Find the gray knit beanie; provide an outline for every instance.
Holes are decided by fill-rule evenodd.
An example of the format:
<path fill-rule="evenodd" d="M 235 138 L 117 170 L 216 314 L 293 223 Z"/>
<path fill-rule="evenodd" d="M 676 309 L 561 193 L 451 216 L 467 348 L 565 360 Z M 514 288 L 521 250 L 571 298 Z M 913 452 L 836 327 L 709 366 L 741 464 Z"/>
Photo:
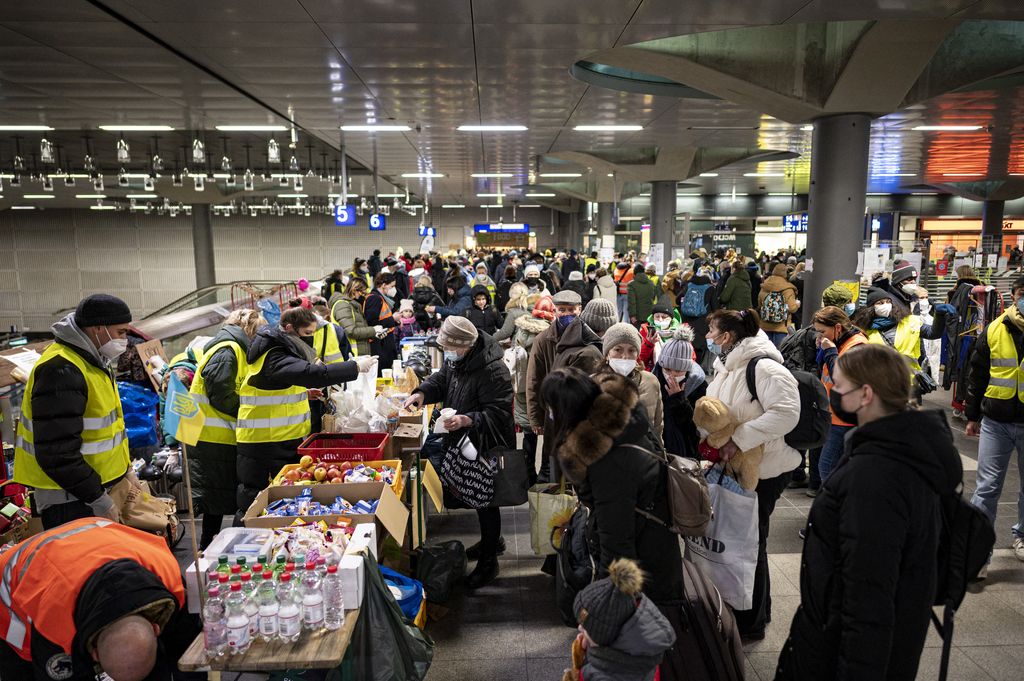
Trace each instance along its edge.
<path fill-rule="evenodd" d="M 657 362 L 660 367 L 674 371 L 689 372 L 694 364 L 694 350 L 692 342 L 694 337 L 693 331 L 689 325 L 682 325 L 673 332 L 672 338 L 665 342 Z"/>
<path fill-rule="evenodd" d="M 593 330 L 596 334 L 601 335 L 607 331 L 609 327 L 615 324 L 617 320 L 617 313 L 615 305 L 611 301 L 601 298 L 595 298 L 589 302 L 581 313 L 580 317 L 585 324 Z"/>
<path fill-rule="evenodd" d="M 460 316 L 449 316 L 444 320 L 437 337 L 437 344 L 445 349 L 449 349 L 470 347 L 474 345 L 478 336 L 478 330 L 468 318 Z"/>
<path fill-rule="evenodd" d="M 602 353 L 605 357 L 613 347 L 619 344 L 628 344 L 634 346 L 639 353 L 641 346 L 641 338 L 636 328 L 628 323 L 617 323 L 608 328 L 603 337 Z"/>

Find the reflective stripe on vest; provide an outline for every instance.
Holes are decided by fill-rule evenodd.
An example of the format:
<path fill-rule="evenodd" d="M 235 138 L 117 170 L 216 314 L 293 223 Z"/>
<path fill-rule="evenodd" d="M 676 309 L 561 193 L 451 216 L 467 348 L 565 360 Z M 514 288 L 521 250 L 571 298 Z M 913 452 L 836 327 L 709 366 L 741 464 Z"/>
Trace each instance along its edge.
<path fill-rule="evenodd" d="M 326 363 L 336 363 L 344 361 L 337 335 L 337 332 L 333 324 L 328 323 L 318 328 L 313 337 L 313 346 L 317 353 L 317 356 Z"/>
<path fill-rule="evenodd" d="M 919 361 L 921 354 L 921 319 L 916 315 L 907 315 L 896 325 L 896 333 L 893 348 L 911 360 L 911 366 L 914 371 L 919 371 L 921 367 Z M 888 344 L 880 331 L 873 329 L 867 332 L 868 341 L 877 344 Z"/>
<path fill-rule="evenodd" d="M 116 385 L 106 371 L 90 363 L 67 344 L 56 342 L 46 349 L 30 375 L 22 405 L 22 415 L 16 432 L 14 481 L 38 489 L 62 489 L 42 469 L 37 460 L 34 439 L 35 428 L 32 411 L 32 398 L 36 373 L 46 363 L 60 358 L 75 366 L 81 373 L 87 389 L 87 399 L 82 421 L 80 453 L 87 464 L 95 470 L 104 484 L 123 476 L 130 463 L 127 438 L 119 395 Z"/>
<path fill-rule="evenodd" d="M 1014 338 L 1004 322 L 1005 312 L 990 323 L 987 333 L 987 341 L 990 353 L 990 377 L 984 396 L 993 399 L 1010 400 L 1016 395 L 1024 403 L 1024 371 L 1021 367 Z"/>
<path fill-rule="evenodd" d="M 337 307 L 343 300 L 338 300 L 331 309 L 331 321 L 336 324 L 343 327 L 338 320 L 335 311 Z M 358 348 L 358 341 L 350 337 L 350 346 L 352 357 L 355 357 L 359 355 Z M 356 322 L 355 307 L 354 301 L 349 301 L 353 324 Z"/>
<path fill-rule="evenodd" d="M 238 391 L 247 371 L 247 363 L 245 354 L 238 342 L 231 340 L 224 340 L 210 347 L 209 351 L 204 353 L 196 368 L 194 378 L 189 391 L 205 418 L 204 424 L 198 439 L 202 442 L 230 445 L 236 445 L 236 425 L 235 418 L 214 408 L 209 399 L 202 373 L 208 363 L 216 353 L 225 348 L 230 348 L 234 353 L 237 367 L 234 390 Z"/>
<path fill-rule="evenodd" d="M 240 404 L 236 434 L 238 443 L 284 442 L 306 437 L 310 432 L 311 418 L 306 389 L 300 386 L 294 386 L 281 390 L 264 390 L 253 387 L 250 382 L 262 369 L 268 353 L 264 353 L 256 362 L 250 365 L 246 377 L 239 390 Z"/>

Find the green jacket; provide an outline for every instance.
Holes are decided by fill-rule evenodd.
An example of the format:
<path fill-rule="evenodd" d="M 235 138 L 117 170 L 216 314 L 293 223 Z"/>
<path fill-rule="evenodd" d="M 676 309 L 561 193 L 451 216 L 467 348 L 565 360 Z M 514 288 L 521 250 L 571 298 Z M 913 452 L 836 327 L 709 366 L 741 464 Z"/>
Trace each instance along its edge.
<path fill-rule="evenodd" d="M 373 327 L 368 325 L 364 316 L 361 303 L 342 295 L 334 304 L 331 311 L 331 320 L 343 328 L 354 350 L 361 356 L 367 356 L 371 355 L 369 340 L 376 336 Z"/>
<path fill-rule="evenodd" d="M 658 294 L 658 289 L 646 274 L 642 272 L 635 275 L 633 280 L 627 286 L 629 318 L 641 321 L 646 320 L 652 313 Z"/>
<path fill-rule="evenodd" d="M 719 299 L 722 308 L 737 311 L 744 310 L 753 307 L 750 276 L 748 270 L 744 268 L 730 275 Z"/>

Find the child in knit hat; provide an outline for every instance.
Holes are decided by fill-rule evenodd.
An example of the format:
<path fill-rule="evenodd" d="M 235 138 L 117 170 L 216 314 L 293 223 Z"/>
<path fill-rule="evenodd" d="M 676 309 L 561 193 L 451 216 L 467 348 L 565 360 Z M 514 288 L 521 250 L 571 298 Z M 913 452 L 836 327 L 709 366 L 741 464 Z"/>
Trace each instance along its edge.
<path fill-rule="evenodd" d="M 670 623 L 651 600 L 642 593 L 643 575 L 638 565 L 630 559 L 617 559 L 608 567 L 608 577 L 594 582 L 581 591 L 576 597 L 574 605 L 580 632 L 572 646 L 573 668 L 564 672 L 562 681 L 653 681 L 658 678 L 658 668 L 664 653 L 675 643 L 676 635 Z"/>
<path fill-rule="evenodd" d="M 412 298 L 401 299 L 397 314 L 397 318 L 399 322 L 398 332 L 398 340 L 412 336 L 421 335 L 423 331 L 417 322 Z"/>

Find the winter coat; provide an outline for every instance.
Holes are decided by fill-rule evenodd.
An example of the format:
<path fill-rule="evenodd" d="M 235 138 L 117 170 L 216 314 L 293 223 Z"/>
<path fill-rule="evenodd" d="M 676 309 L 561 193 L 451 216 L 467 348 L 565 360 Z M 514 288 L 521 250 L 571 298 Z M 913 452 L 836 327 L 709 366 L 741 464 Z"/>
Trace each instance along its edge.
<path fill-rule="evenodd" d="M 785 278 L 773 275 L 766 278 L 762 284 L 758 296 L 757 309 L 760 317 L 761 306 L 769 293 L 774 292 L 781 293 L 789 313 L 786 320 L 775 323 L 762 320 L 759 325 L 766 332 L 786 333 L 792 315 L 799 309 L 800 305 L 797 295 L 796 287 Z"/>
<path fill-rule="evenodd" d="M 516 331 L 515 323 L 517 319 L 529 313 L 527 310 L 520 307 L 514 307 L 507 310 L 504 321 L 500 329 L 494 335 L 495 341 L 502 342 L 511 339 Z"/>
<path fill-rule="evenodd" d="M 503 280 L 497 286 L 495 298 L 495 305 L 498 310 L 506 311 L 510 298 L 510 292 L 511 286 L 517 281 L 513 280 Z"/>
<path fill-rule="evenodd" d="M 75 365 L 61 357 L 56 357 L 34 369 L 34 376 L 31 403 L 35 452 L 40 468 L 63 490 L 85 503 L 96 502 L 104 493 L 104 487 L 98 474 L 85 460 L 81 452 L 83 421 L 89 393 L 83 374 Z M 110 373 L 94 344 L 76 324 L 72 313 L 52 326 L 56 342 L 69 347 L 88 363 Z M 48 490 L 37 490 L 37 497 L 47 495 Z M 111 391 L 116 390 L 111 376 Z"/>
<path fill-rule="evenodd" d="M 628 306 L 629 315 L 631 319 L 640 322 L 647 319 L 652 313 L 659 289 L 645 273 L 641 272 L 636 274 L 631 282 L 627 285 Z"/>
<path fill-rule="evenodd" d="M 672 646 L 676 639 L 676 635 L 669 620 L 663 616 L 658 608 L 650 599 L 641 596 L 636 610 L 624 624 L 615 640 L 606 646 L 596 646 L 588 648 L 584 664 L 581 670 L 583 681 L 653 681 L 658 664 L 662 661 L 664 652 Z"/>
<path fill-rule="evenodd" d="M 564 286 L 562 290 L 573 291 L 579 294 L 584 306 L 588 303 L 590 299 L 588 296 L 587 287 L 585 282 L 581 280 L 569 280 Z"/>
<path fill-rule="evenodd" d="M 425 331 L 431 329 L 436 329 L 440 327 L 441 321 L 437 319 L 436 314 L 431 315 L 426 312 L 425 307 L 429 305 L 441 307 L 445 304 L 434 288 L 427 286 L 415 286 L 411 296 L 418 326 Z"/>
<path fill-rule="evenodd" d="M 398 322 L 394 315 L 397 310 L 397 303 L 386 298 L 379 290 L 375 289 L 363 300 L 363 313 L 366 319 L 366 323 L 371 326 L 381 326 L 388 330 L 398 326 Z M 368 342 L 370 354 L 378 356 L 379 360 L 379 369 L 391 368 L 393 361 L 400 357 L 396 333 L 389 333 L 382 338 L 372 337 Z"/>
<path fill-rule="evenodd" d="M 613 304 L 617 304 L 617 287 L 615 282 L 610 275 L 606 274 L 596 280 L 593 292 L 593 298 L 601 298 L 607 300 Z"/>
<path fill-rule="evenodd" d="M 741 451 L 751 450 L 758 445 L 765 445 L 759 473 L 761 479 L 773 478 L 797 468 L 800 461 L 800 454 L 782 439 L 797 425 L 800 413 L 800 402 L 796 380 L 782 364 L 782 356 L 765 334 L 760 330 L 756 336 L 745 338 L 735 345 L 722 357 L 716 357 L 714 378 L 708 387 L 707 395 L 719 399 L 726 404 L 732 416 L 739 424 L 732 436 L 733 441 Z M 759 399 L 753 401 L 746 382 L 746 368 L 750 359 L 761 355 L 769 357 L 758 362 L 756 370 L 755 387 Z"/>
<path fill-rule="evenodd" d="M 424 394 L 424 404 L 439 404 L 444 408 L 454 408 L 457 414 L 470 417 L 473 422 L 470 428 L 470 439 L 479 452 L 485 452 L 497 446 L 514 446 L 515 440 L 512 411 L 513 394 L 510 372 L 502 360 L 503 353 L 499 345 L 489 335 L 479 334 L 473 348 L 458 362 L 445 361 L 440 370 L 427 377 L 415 391 Z M 461 437 L 461 432 L 451 434 L 452 438 Z"/>
<path fill-rule="evenodd" d="M 750 279 L 751 291 L 751 296 L 752 300 L 757 300 L 760 293 L 760 289 L 763 283 L 763 279 L 759 273 L 758 268 L 755 264 L 752 263 L 747 265 L 747 271 Z"/>
<path fill-rule="evenodd" d="M 462 316 L 472 305 L 472 299 L 471 290 L 468 284 L 463 284 L 456 293 L 454 297 L 447 305 L 437 306 L 436 313 L 441 315 L 442 319 L 449 316 Z"/>
<path fill-rule="evenodd" d="M 788 369 L 807 371 L 820 376 L 820 368 L 817 362 L 817 332 L 813 324 L 796 331 L 785 339 L 780 346 L 780 351 L 784 359 L 784 364 Z"/>
<path fill-rule="evenodd" d="M 744 310 L 752 307 L 752 292 L 750 274 L 746 269 L 741 269 L 730 275 L 719 298 L 722 308 L 737 311 Z"/>
<path fill-rule="evenodd" d="M 559 336 L 557 324 L 553 323 L 535 339 L 530 355 L 527 371 L 526 389 L 527 411 L 533 429 L 544 427 L 546 412 L 540 396 L 540 386 L 544 378 L 553 370 L 560 367 L 576 367 L 589 374 L 594 372 L 603 360 L 601 340 L 583 321 L 577 318 Z"/>
<path fill-rule="evenodd" d="M 350 342 L 355 344 L 356 350 L 361 357 L 370 355 L 369 339 L 373 338 L 375 334 L 372 325 L 368 325 L 362 311 L 362 305 L 360 301 L 356 301 L 346 296 L 341 296 L 333 306 L 331 313 L 332 321 L 341 326 Z"/>
<path fill-rule="evenodd" d="M 678 537 L 662 525 L 640 515 L 635 509 L 640 508 L 659 518 L 669 519 L 666 467 L 649 454 L 627 445 L 635 445 L 654 453 L 661 453 L 661 447 L 651 436 L 650 427 L 634 384 L 621 376 L 604 373 L 595 377 L 602 390 L 591 407 L 585 420 L 576 425 L 556 450 L 559 464 L 569 481 L 577 485 L 579 500 L 591 510 L 586 531 L 590 552 L 597 565 L 597 578 L 605 578 L 610 562 L 622 557 L 636 560 L 646 576 L 643 592 L 657 604 L 682 597 L 682 561 Z"/>
<path fill-rule="evenodd" d="M 380 272 L 383 266 L 382 258 L 380 256 L 378 252 L 370 256 L 367 263 L 371 276 L 374 277 Z"/>
<path fill-rule="evenodd" d="M 202 512 L 220 515 L 229 515 L 236 512 L 236 461 L 237 447 L 233 445 L 200 441 L 190 449 L 188 460 L 193 499 L 197 501 Z M 213 407 L 222 413 L 237 417 L 239 405 L 236 380 L 239 369 L 236 356 L 231 347 L 220 349 L 207 360 L 202 372 L 206 395 Z M 247 353 L 250 340 L 238 325 L 225 325 L 205 347 L 204 351 L 223 341 L 233 341 L 241 347 L 243 353 Z"/>
<path fill-rule="evenodd" d="M 660 441 L 662 437 L 664 426 L 663 403 L 660 384 L 655 376 L 650 372 L 643 369 L 639 366 L 631 372 L 628 377 L 638 389 L 640 403 L 644 408 L 653 433 Z M 606 360 L 604 364 L 598 368 L 597 372 L 615 373 Z"/>
<path fill-rule="evenodd" d="M 501 325 L 501 318 L 497 311 L 493 305 L 487 304 L 482 310 L 474 304 L 464 312 L 464 316 L 470 320 L 478 330 L 493 336 Z M 480 293 L 489 296 L 487 289 L 482 284 L 474 287 L 472 291 L 474 298 Z"/>
<path fill-rule="evenodd" d="M 989 385 L 991 369 L 991 352 L 987 339 L 991 323 L 1002 323 L 1008 330 L 1014 342 L 1018 358 L 1024 357 L 1024 333 L 1005 317 L 999 317 L 988 325 L 975 344 L 970 358 L 967 385 L 967 397 L 965 405 L 965 414 L 969 421 L 980 421 L 982 416 L 1003 423 L 1024 423 L 1024 403 L 1015 395 L 1008 399 L 989 398 L 984 395 Z"/>
<path fill-rule="evenodd" d="M 553 323 L 547 320 L 534 317 L 530 314 L 525 314 L 516 319 L 512 346 L 515 350 L 516 356 L 514 376 L 515 400 L 514 411 L 515 423 L 525 430 L 531 427 L 526 405 L 527 379 L 527 372 L 529 361 L 535 338 L 546 330 Z"/>
<path fill-rule="evenodd" d="M 794 616 L 788 642 L 783 647 L 776 679 L 795 680 L 849 679 L 913 681 L 929 627 L 937 579 L 936 568 L 940 530 L 941 497 L 952 495 L 963 480 L 961 461 L 943 412 L 907 410 L 862 425 L 847 435 L 845 453 L 819 491 L 809 513 L 800 572 L 801 605 Z"/>

